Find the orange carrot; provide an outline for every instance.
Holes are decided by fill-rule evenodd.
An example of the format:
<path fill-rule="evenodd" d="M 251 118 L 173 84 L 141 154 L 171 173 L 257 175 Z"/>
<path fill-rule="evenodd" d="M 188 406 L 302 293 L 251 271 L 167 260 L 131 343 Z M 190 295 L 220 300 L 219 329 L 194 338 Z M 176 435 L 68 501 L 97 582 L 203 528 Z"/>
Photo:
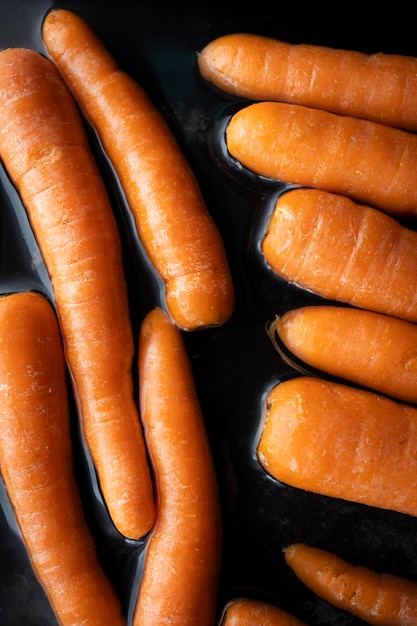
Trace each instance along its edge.
<path fill-rule="evenodd" d="M 164 282 L 167 309 L 178 326 L 187 330 L 224 323 L 231 316 L 234 306 L 234 291 L 221 235 L 208 211 L 196 179 L 163 117 L 153 105 L 145 92 L 132 78 L 120 70 L 113 59 L 86 23 L 74 13 L 64 10 L 54 10 L 46 16 L 42 31 L 44 43 L 49 55 L 57 64 L 86 117 L 95 129 L 118 176 L 134 218 L 139 236 L 152 264 Z"/>
<path fill-rule="evenodd" d="M 148 313 L 141 326 L 139 342 L 139 381 L 140 407 L 148 448 L 154 469 L 157 491 L 157 514 L 155 527 L 149 536 L 145 554 L 144 569 L 134 614 L 133 626 L 143 626 L 159 624 L 180 624 L 210 626 L 214 624 L 221 549 L 222 523 L 216 473 L 190 363 L 179 329 L 169 319 L 162 309 L 156 308 Z"/>
<path fill-rule="evenodd" d="M 310 44 L 295 44 L 264 36 L 247 33 L 231 33 L 213 40 L 204 47 L 198 57 L 198 65 L 202 76 L 219 88 L 235 96 L 256 100 L 278 101 L 299 104 L 375 121 L 413 131 L 417 131 L 417 114 L 415 104 L 417 97 L 417 57 L 379 53 L 370 54 Z"/>
<path fill-rule="evenodd" d="M 333 497 L 417 516 L 417 488 L 415 477 L 417 466 L 417 409 L 369 391 L 360 390 L 344 385 L 306 376 L 296 378 L 277 384 L 269 391 L 261 421 L 261 433 L 256 447 L 259 461 L 266 471 L 277 480 L 297 488 Z"/>
<path fill-rule="evenodd" d="M 245 598 L 233 598 L 226 606 L 219 626 L 306 626 L 303 622 L 279 608 L 271 604 L 253 599 Z"/>
<path fill-rule="evenodd" d="M 82 124 L 71 95 L 52 62 L 33 50 L 14 48 L 0 52 L 0 156 L 24 203 L 51 279 L 65 345 L 66 355 L 82 420 L 83 432 L 97 472 L 101 489 L 112 519 L 120 532 L 131 538 L 139 538 L 149 530 L 155 517 L 152 486 L 142 431 L 134 398 L 133 381 L 131 370 L 134 348 L 119 236 L 115 220 L 103 182 L 89 148 Z"/>
<path fill-rule="evenodd" d="M 319 370 L 362 385 L 379 392 L 410 403 L 417 403 L 417 325 L 389 316 L 358 309 L 325 305 L 323 306 L 306 306 L 288 311 L 271 323 L 268 330 L 271 338 L 283 357 L 291 362 L 291 355 Z M 280 340 L 289 354 L 283 352 L 275 338 Z"/>
<path fill-rule="evenodd" d="M 60 626 L 87 624 L 121 626 L 125 623 L 118 598 L 110 582 L 101 567 L 92 536 L 86 522 L 74 473 L 65 364 L 60 332 L 53 308 L 44 297 L 37 293 L 24 292 L 0 296 L 0 468 L 2 477 L 36 576 L 43 587 Z"/>
<path fill-rule="evenodd" d="M 231 156 L 257 174 L 291 183 L 317 188 L 349 196 L 356 200 L 396 215 L 416 217 L 417 213 L 417 191 L 414 181 L 417 176 L 417 135 L 370 121 L 337 114 L 300 105 L 272 102 L 261 102 L 244 107 L 232 116 L 226 129 L 227 146 Z"/>
<path fill-rule="evenodd" d="M 270 267 L 286 280 L 326 298 L 351 304 L 361 308 L 392 315 L 413 322 L 417 322 L 417 293 L 414 287 L 417 283 L 417 233 L 400 225 L 395 219 L 371 207 L 356 204 L 347 197 L 318 190 L 300 188 L 289 191 L 278 199 L 261 245 L 263 254 Z"/>
<path fill-rule="evenodd" d="M 348 612 L 370 624 L 381 626 L 414 626 L 417 622 L 417 582 L 387 573 L 378 573 L 366 567 L 352 565 L 331 552 L 296 542 L 284 549 L 285 560 L 300 580 L 319 596 L 331 604 Z"/>

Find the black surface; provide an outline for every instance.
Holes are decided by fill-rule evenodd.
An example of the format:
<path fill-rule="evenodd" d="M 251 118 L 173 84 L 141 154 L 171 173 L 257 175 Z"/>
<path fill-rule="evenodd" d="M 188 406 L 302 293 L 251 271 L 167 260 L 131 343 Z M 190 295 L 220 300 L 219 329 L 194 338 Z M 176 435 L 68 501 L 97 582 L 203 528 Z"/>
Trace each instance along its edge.
<path fill-rule="evenodd" d="M 257 251 L 257 239 L 262 231 L 268 188 L 247 184 L 223 165 L 214 127 L 237 101 L 215 92 L 200 80 L 196 64 L 197 52 L 213 38 L 231 31 L 257 32 L 294 42 L 306 42 L 359 50 L 417 54 L 414 24 L 404 12 L 345 16 L 338 6 L 320 13 L 315 4 L 300 8 L 297 3 L 285 3 L 272 12 L 269 3 L 236 4 L 204 2 L 172 3 L 91 0 L 57 3 L 46 0 L 0 0 L 0 47 L 25 46 L 44 52 L 40 37 L 40 26 L 47 9 L 58 6 L 75 10 L 88 21 L 123 68 L 133 75 L 145 88 L 170 125 L 195 172 L 211 212 L 223 234 L 237 290 L 236 315 L 222 328 L 185 335 L 217 465 L 223 502 L 224 548 L 219 594 L 219 613 L 226 600 L 239 594 L 271 601 L 312 625 L 353 625 L 361 622 L 323 602 L 299 583 L 284 562 L 281 547 L 296 540 L 327 548 L 350 561 L 417 580 L 417 521 L 407 516 L 306 493 L 279 484 L 264 473 L 255 460 L 254 449 L 263 396 L 271 383 L 294 374 L 280 359 L 266 334 L 265 325 L 289 307 L 318 300 L 314 296 L 284 283 L 269 273 Z M 51 626 L 56 624 L 47 601 L 35 579 L 20 540 L 7 499 L 2 488 L 0 516 L 0 625 L 5 626 Z M 47 277 L 20 203 L 2 170 L 0 197 L 0 292 L 34 287 L 50 294 Z M 79 476 L 86 509 L 104 565 L 119 592 L 127 615 L 134 590 L 135 567 L 143 545 L 123 541 L 111 529 L 79 450 Z M 135 249 L 135 238 L 128 236 L 124 222 L 120 221 L 126 247 L 126 266 L 132 297 L 132 310 L 137 327 L 147 310 L 159 303 L 159 293 Z M 112 183 L 103 160 L 97 154 L 118 212 L 117 188 Z"/>

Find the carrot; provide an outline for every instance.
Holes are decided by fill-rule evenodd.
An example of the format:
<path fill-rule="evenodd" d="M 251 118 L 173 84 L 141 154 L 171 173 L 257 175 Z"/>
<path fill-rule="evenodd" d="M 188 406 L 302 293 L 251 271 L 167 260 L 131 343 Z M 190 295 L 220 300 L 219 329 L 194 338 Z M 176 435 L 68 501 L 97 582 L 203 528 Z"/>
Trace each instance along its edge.
<path fill-rule="evenodd" d="M 139 538 L 149 530 L 155 517 L 152 484 L 138 412 L 134 397 L 132 367 L 134 348 L 119 235 L 114 217 L 103 182 L 91 153 L 81 121 L 72 98 L 54 65 L 37 52 L 27 49 L 11 48 L 0 52 L 0 156 L 23 201 L 51 279 L 59 318 L 65 343 L 65 351 L 82 420 L 83 432 L 97 472 L 102 493 L 114 523 L 121 533 L 131 538 Z"/>
<path fill-rule="evenodd" d="M 279 341 L 295 357 L 319 370 L 359 384 L 406 402 L 417 403 L 417 325 L 389 316 L 353 308 L 322 305 L 324 306 L 306 306 L 291 310 L 276 318 L 270 325 L 268 331 L 271 338 L 284 358 L 291 360 L 291 356 L 284 354 L 279 346 Z"/>
<path fill-rule="evenodd" d="M 147 444 L 155 474 L 157 493 L 157 513 L 155 526 L 148 538 L 142 576 L 133 619 L 134 626 L 169 624 L 183 624 L 203 626 L 214 624 L 222 538 L 222 528 L 219 495 L 214 463 L 196 390 L 190 362 L 179 330 L 161 308 L 150 310 L 142 323 L 139 340 L 139 382 L 140 406 Z"/>
<path fill-rule="evenodd" d="M 357 204 L 347 197 L 318 190 L 300 188 L 291 190 L 278 199 L 261 244 L 262 254 L 272 270 L 286 280 L 330 300 L 343 302 L 376 312 L 388 314 L 412 322 L 417 322 L 417 294 L 414 287 L 417 282 L 417 233 L 403 226 L 393 218 L 369 206 Z"/>
<path fill-rule="evenodd" d="M 346 385 L 304 376 L 276 384 L 268 393 L 261 421 L 261 431 L 257 446 L 257 458 L 267 473 L 279 481 L 300 489 L 380 508 L 397 511 L 413 516 L 417 516 L 417 485 L 414 479 L 417 466 L 417 409 L 372 392 L 353 388 Z"/>
<path fill-rule="evenodd" d="M 220 626 L 307 626 L 295 617 L 289 614 L 283 610 L 271 604 L 258 600 L 246 598 L 234 598 L 228 602 L 225 608 L 220 622 Z"/>
<path fill-rule="evenodd" d="M 74 13 L 64 10 L 53 10 L 46 16 L 42 31 L 44 44 L 49 55 L 57 64 L 86 117 L 95 129 L 120 181 L 135 221 L 139 237 L 150 260 L 165 285 L 166 306 L 173 320 L 185 331 L 225 323 L 231 315 L 234 307 L 234 291 L 221 235 L 209 213 L 197 181 L 167 124 L 138 83 L 119 69 L 116 63 L 86 23 Z"/>
<path fill-rule="evenodd" d="M 272 102 L 260 102 L 242 108 L 232 116 L 226 129 L 226 141 L 229 154 L 255 173 L 269 178 L 343 194 L 392 214 L 413 217 L 417 215 L 417 190 L 413 182 L 417 175 L 417 135 L 370 121 L 337 114 L 300 105 Z"/>
<path fill-rule="evenodd" d="M 285 560 L 300 580 L 319 596 L 331 604 L 348 612 L 370 624 L 381 626 L 414 626 L 417 622 L 417 584 L 413 581 L 387 573 L 378 573 L 366 567 L 353 565 L 329 551 L 296 542 L 284 549 Z"/>
<path fill-rule="evenodd" d="M 43 587 L 60 625 L 98 624 L 116 626 L 125 624 L 118 598 L 100 563 L 92 536 L 86 522 L 74 473 L 65 362 L 59 329 L 54 311 L 47 299 L 37 293 L 24 292 L 0 296 L 0 471 L 36 576 Z"/>
<path fill-rule="evenodd" d="M 203 78 L 231 95 L 251 99 L 287 102 L 328 110 L 332 112 L 371 120 L 413 131 L 417 131 L 417 113 L 415 109 L 417 94 L 417 59 L 410 56 L 379 53 L 372 54 L 311 44 L 294 44 L 270 37 L 247 33 L 232 33 L 210 41 L 198 54 L 198 67 Z"/>

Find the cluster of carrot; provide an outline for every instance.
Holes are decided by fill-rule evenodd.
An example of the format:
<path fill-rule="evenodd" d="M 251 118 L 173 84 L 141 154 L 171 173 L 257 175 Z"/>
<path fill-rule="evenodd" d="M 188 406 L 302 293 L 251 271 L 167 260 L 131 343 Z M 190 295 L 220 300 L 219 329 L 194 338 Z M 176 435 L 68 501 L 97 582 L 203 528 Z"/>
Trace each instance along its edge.
<path fill-rule="evenodd" d="M 253 101 L 232 115 L 224 132 L 229 156 L 253 173 L 283 184 L 260 244 L 265 263 L 279 277 L 330 302 L 288 311 L 271 323 L 268 332 L 283 358 L 299 372 L 291 379 L 274 385 L 266 397 L 257 449 L 259 463 L 274 478 L 296 488 L 417 516 L 417 491 L 415 483 L 417 464 L 417 233 L 400 220 L 417 216 L 417 118 L 415 104 L 417 93 L 417 59 L 380 53 L 372 55 L 311 45 L 291 44 L 258 35 L 238 33 L 214 39 L 199 53 L 198 64 L 202 77 L 229 95 Z M 371 624 L 410 625 L 417 622 L 417 583 L 349 564 L 330 552 L 298 543 L 284 549 L 285 560 L 301 580 L 323 598 Z M 267 616 L 256 623 L 271 624 Z"/>
<path fill-rule="evenodd" d="M 70 424 L 68 378 L 79 415 L 82 433 L 95 470 L 105 506 L 117 531 L 126 539 L 146 541 L 144 564 L 132 619 L 134 625 L 179 623 L 213 626 L 221 552 L 222 528 L 216 471 L 188 357 L 181 333 L 226 323 L 234 310 L 234 290 L 222 238 L 207 208 L 197 182 L 168 125 L 133 78 L 122 72 L 86 23 L 70 10 L 51 10 L 41 26 L 46 55 L 32 49 L 10 48 L 0 51 L 0 158 L 24 205 L 52 283 L 53 303 L 38 292 L 5 293 L 0 299 L 0 470 L 34 569 L 60 624 L 125 624 L 127 616 L 101 564 L 86 520 L 76 482 Z M 144 314 L 135 346 L 122 246 L 117 219 L 83 124 L 90 122 L 117 174 L 144 249 L 165 288 L 165 300 Z M 139 398 L 135 398 L 134 361 L 137 352 Z"/>

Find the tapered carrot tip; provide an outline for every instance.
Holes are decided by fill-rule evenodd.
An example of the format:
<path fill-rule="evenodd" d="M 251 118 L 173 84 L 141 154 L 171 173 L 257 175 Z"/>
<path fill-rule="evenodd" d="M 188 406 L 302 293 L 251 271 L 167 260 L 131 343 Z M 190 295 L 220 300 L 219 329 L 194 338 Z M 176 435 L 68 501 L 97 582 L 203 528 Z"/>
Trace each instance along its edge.
<path fill-rule="evenodd" d="M 231 318 L 234 310 L 234 293 L 228 270 L 224 268 L 208 268 L 201 271 L 172 279 L 167 283 L 165 296 L 167 308 L 176 325 L 183 330 L 189 331 L 223 324 Z"/>

